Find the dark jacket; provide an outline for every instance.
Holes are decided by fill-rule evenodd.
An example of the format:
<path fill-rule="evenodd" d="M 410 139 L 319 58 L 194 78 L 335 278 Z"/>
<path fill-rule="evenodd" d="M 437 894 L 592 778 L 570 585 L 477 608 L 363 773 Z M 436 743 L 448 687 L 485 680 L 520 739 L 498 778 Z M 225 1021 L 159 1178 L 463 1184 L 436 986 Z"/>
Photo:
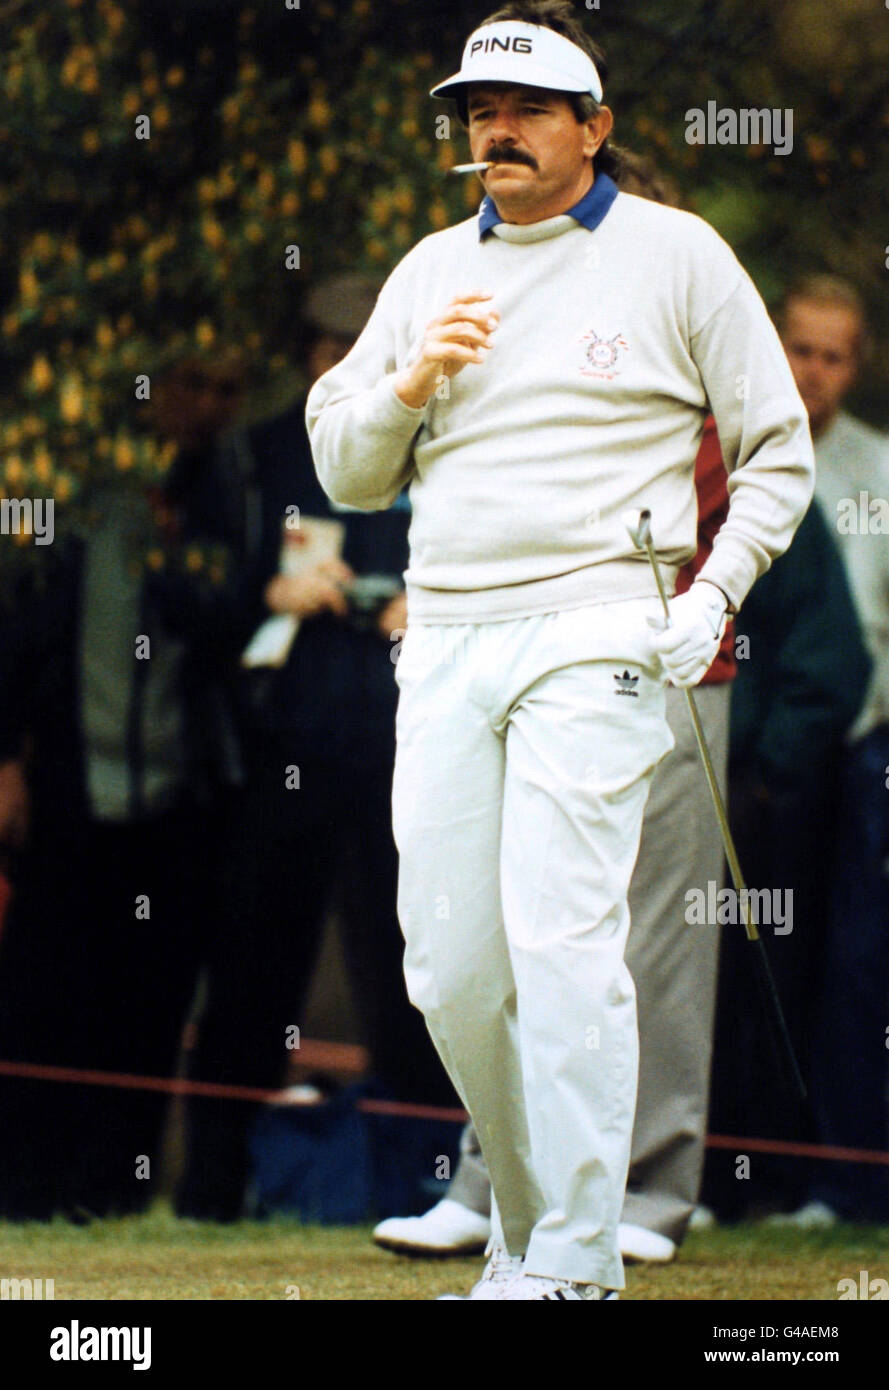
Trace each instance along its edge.
<path fill-rule="evenodd" d="M 225 536 L 211 510 L 201 517 L 202 487 L 218 500 L 223 483 L 214 450 L 207 457 L 182 459 L 171 481 L 180 535 L 167 552 L 172 561 L 157 572 L 146 570 L 141 591 L 140 632 L 162 641 L 164 632 L 184 642 L 180 689 L 185 740 L 181 785 L 193 802 L 210 804 L 219 788 L 243 780 L 232 698 L 232 676 L 243 628 L 243 598 L 238 585 L 238 536 Z M 19 756 L 27 749 L 34 830 L 44 826 L 58 834 L 89 815 L 81 715 L 80 637 L 83 614 L 86 542 L 73 534 L 59 535 L 41 558 L 41 566 L 0 600 L 0 760 Z M 229 557 L 224 580 L 215 583 L 205 570 L 194 574 L 174 560 L 190 544 L 226 547 Z M 138 784 L 139 736 L 127 750 L 132 784 Z M 137 678 L 148 663 L 136 663 Z M 133 699 L 138 699 L 139 682 L 136 678 Z"/>
<path fill-rule="evenodd" d="M 383 767 L 394 759 L 394 729 L 397 694 L 392 657 L 394 644 L 375 632 L 358 631 L 339 616 L 324 613 L 303 621 L 284 668 L 249 677 L 262 691 L 253 726 L 291 751 L 294 758 L 311 756 L 359 767 Z M 341 511 L 332 507 L 317 478 L 304 421 L 305 401 L 299 400 L 283 414 L 249 430 L 248 441 L 253 460 L 252 484 L 255 495 L 248 503 L 253 535 L 249 547 L 247 605 L 254 628 L 270 615 L 262 596 L 267 582 L 278 572 L 283 522 L 288 506 L 297 505 L 301 517 L 332 518 L 344 525 L 343 559 L 357 575 L 386 575 L 401 586 L 408 559 L 408 531 L 410 515 L 405 495 L 385 512 Z"/>
<path fill-rule="evenodd" d="M 871 667 L 840 556 L 817 503 L 812 502 L 789 548 L 754 585 L 736 621 L 737 639 L 748 638 L 749 655 L 738 642 L 738 672 L 732 695 L 730 750 L 733 770 L 741 768 L 776 790 L 789 790 L 818 778 L 847 729 L 854 722 L 865 695 Z"/>

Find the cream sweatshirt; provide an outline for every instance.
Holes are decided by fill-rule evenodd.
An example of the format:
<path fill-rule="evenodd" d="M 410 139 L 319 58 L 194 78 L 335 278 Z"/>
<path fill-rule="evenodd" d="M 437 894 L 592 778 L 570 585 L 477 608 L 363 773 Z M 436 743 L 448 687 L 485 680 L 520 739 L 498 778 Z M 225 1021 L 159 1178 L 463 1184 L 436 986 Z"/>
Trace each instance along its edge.
<path fill-rule="evenodd" d="M 695 216 L 621 192 L 593 232 L 566 214 L 527 226 L 499 223 L 481 242 L 475 217 L 422 240 L 391 272 L 364 332 L 345 359 L 316 382 L 307 400 L 307 420 L 318 477 L 331 500 L 369 510 L 387 508 L 407 483 L 412 510 L 409 566 L 405 576 L 410 622 L 482 622 L 657 593 L 649 565 L 634 549 L 620 517 L 626 508 L 650 508 L 654 541 L 671 593 L 678 567 L 694 555 L 696 542 L 695 458 L 706 413 L 713 410 L 729 473 L 730 510 L 700 577 L 713 581 L 738 608 L 755 580 L 789 544 L 813 494 L 813 458 L 807 418 L 775 330 L 749 277 L 716 231 Z M 485 363 L 470 363 L 419 409 L 408 408 L 394 393 L 393 376 L 414 361 L 427 326 L 458 293 L 490 289 L 501 318 Z"/>

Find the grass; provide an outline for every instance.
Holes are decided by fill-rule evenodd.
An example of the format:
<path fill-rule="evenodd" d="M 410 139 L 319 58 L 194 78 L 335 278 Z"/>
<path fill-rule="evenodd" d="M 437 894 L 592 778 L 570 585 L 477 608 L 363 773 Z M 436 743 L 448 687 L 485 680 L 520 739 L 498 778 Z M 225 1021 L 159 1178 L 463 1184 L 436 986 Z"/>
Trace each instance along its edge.
<path fill-rule="evenodd" d="M 54 1278 L 56 1300 L 281 1300 L 298 1295 L 302 1300 L 428 1300 L 443 1292 L 465 1292 L 483 1265 L 480 1259 L 420 1261 L 391 1255 L 373 1246 L 369 1227 L 332 1228 L 306 1227 L 285 1219 L 225 1226 L 177 1220 L 166 1203 L 158 1203 L 149 1214 L 74 1227 L 58 1219 L 52 1223 L 0 1224 L 0 1277 Z M 840 1226 L 824 1232 L 777 1232 L 757 1223 L 691 1233 L 674 1265 L 660 1267 L 628 1266 L 624 1299 L 633 1300 L 837 1300 L 837 1280 L 868 1270 L 872 1277 L 889 1278 L 889 1227 Z"/>

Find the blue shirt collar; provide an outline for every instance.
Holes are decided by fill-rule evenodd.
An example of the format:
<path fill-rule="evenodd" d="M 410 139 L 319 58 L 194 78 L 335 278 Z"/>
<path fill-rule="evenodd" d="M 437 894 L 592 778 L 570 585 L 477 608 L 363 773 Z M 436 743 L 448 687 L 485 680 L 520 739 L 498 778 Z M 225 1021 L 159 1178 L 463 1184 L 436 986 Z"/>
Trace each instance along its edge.
<path fill-rule="evenodd" d="M 597 175 L 589 191 L 572 207 L 566 211 L 566 215 L 572 216 L 583 226 L 592 231 L 603 221 L 618 194 L 618 188 L 607 174 L 602 173 Z M 479 208 L 479 239 L 483 240 L 493 226 L 503 221 L 491 197 L 486 195 Z"/>

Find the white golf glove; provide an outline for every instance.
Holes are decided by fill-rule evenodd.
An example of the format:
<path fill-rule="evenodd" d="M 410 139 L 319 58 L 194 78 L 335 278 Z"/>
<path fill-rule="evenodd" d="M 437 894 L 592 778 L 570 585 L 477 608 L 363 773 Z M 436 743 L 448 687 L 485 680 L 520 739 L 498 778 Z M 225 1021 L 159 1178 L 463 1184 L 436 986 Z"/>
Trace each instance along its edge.
<path fill-rule="evenodd" d="M 665 626 L 665 618 L 648 618 L 649 625 L 658 630 L 652 643 L 667 675 L 675 687 L 684 688 L 695 686 L 708 670 L 716 655 L 725 629 L 728 616 L 728 599 L 718 587 L 706 580 L 695 580 L 688 592 L 669 600 L 670 626 Z"/>

